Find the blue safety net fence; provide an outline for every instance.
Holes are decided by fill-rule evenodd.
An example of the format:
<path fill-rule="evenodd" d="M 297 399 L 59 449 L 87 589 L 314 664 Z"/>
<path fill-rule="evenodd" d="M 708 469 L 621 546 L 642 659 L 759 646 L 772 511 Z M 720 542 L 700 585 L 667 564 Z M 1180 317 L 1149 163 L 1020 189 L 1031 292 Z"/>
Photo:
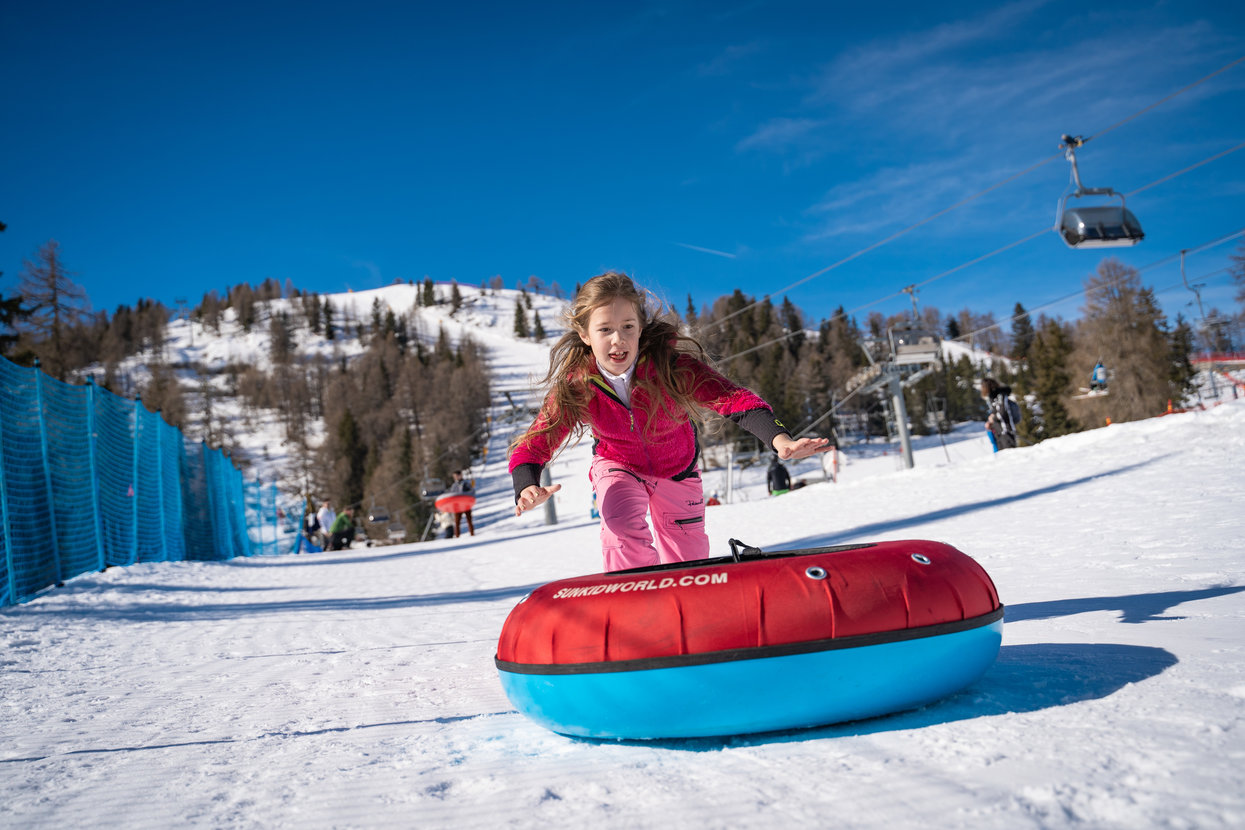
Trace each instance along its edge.
<path fill-rule="evenodd" d="M 224 453 L 191 440 L 141 404 L 99 388 L 92 382 L 76 386 L 55 380 L 38 369 L 24 368 L 0 357 L 0 606 L 23 602 L 73 576 L 114 566 L 173 560 L 225 560 L 235 557 L 289 552 L 296 537 L 289 512 L 279 507 L 276 486 L 247 481 Z"/>

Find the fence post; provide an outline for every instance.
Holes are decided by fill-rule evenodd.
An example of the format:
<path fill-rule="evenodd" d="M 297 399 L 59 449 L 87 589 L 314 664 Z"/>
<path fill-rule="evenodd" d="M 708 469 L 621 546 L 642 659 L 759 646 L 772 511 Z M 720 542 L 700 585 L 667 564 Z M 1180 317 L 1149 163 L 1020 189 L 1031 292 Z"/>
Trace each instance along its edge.
<path fill-rule="evenodd" d="M 50 465 L 50 453 L 47 432 L 47 422 L 44 411 L 42 391 L 42 371 L 39 367 L 40 363 L 37 358 L 35 362 L 36 399 L 40 433 L 41 449 L 51 536 L 53 561 L 56 577 L 55 584 L 59 587 L 64 581 L 59 553 L 59 545 L 55 509 L 56 504 Z"/>
<path fill-rule="evenodd" d="M 157 504 L 159 515 L 161 561 L 168 561 L 167 529 L 166 522 L 166 511 L 164 501 L 165 490 L 164 473 L 164 446 L 163 435 L 165 423 L 161 417 L 157 423 L 157 438 L 156 445 L 157 467 L 156 489 L 157 493 Z"/>
<path fill-rule="evenodd" d="M 14 564 L 12 556 L 11 529 L 9 518 L 7 490 L 3 448 L 4 444 L 4 424 L 5 420 L 3 407 L 0 407 L 0 523 L 0 530 L 3 534 L 4 552 L 8 582 L 7 587 L 7 596 L 0 596 L 4 600 L 0 604 L 7 605 L 15 602 L 17 597 Z"/>
<path fill-rule="evenodd" d="M 93 526 L 97 550 L 98 570 L 102 572 L 106 566 L 101 524 L 102 520 L 97 456 L 98 448 L 98 438 L 95 418 L 96 388 L 93 374 L 87 378 L 86 390 L 89 457 L 89 465 L 91 480 L 92 507 L 94 515 Z"/>
<path fill-rule="evenodd" d="M 214 558 L 220 559 L 220 547 L 217 537 L 217 526 L 213 494 L 215 488 L 206 441 L 201 441 L 200 445 L 204 468 L 205 496 L 208 503 L 207 514 L 209 518 L 209 534 L 212 544 Z"/>
<path fill-rule="evenodd" d="M 279 553 L 279 543 L 281 530 L 277 504 L 277 490 L 275 480 L 270 486 L 272 509 L 271 513 L 272 517 L 274 532 L 273 540 L 270 552 L 274 554 Z"/>
<path fill-rule="evenodd" d="M 141 434 L 142 428 L 142 411 L 141 396 L 136 396 L 134 402 L 134 419 L 132 464 L 129 489 L 131 500 L 131 536 L 132 540 L 130 562 L 130 566 L 138 562 L 139 523 L 138 509 L 139 495 L 138 478 Z"/>

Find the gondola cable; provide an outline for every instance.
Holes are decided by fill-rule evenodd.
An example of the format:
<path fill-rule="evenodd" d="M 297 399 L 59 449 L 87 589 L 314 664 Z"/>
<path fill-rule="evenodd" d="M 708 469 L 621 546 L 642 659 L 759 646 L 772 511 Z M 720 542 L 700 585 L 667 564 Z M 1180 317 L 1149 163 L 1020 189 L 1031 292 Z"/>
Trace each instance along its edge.
<path fill-rule="evenodd" d="M 978 263 L 1044 235 L 1051 230 L 1047 227 L 1038 231 L 914 284 L 914 287 L 922 287 Z M 1245 141 L 1234 146 L 1131 191 L 1125 195 L 1130 196 L 1166 182 L 1218 159 L 1245 148 Z M 792 331 L 772 340 L 758 345 L 741 352 L 718 359 L 718 364 L 723 364 L 738 357 L 784 341 L 801 332 Z M 848 311 L 834 314 L 825 322 L 832 322 L 838 319 L 845 319 L 856 312 L 898 296 L 905 291 L 899 290 Z M 1152 264 L 1148 268 L 1177 257 L 1178 253 Z M 714 323 L 722 322 L 740 312 L 736 312 Z M 1217 243 L 1208 243 L 1207 248 Z"/>
<path fill-rule="evenodd" d="M 960 207 L 1065 155 L 1064 148 L 1060 152 L 1039 161 L 1029 167 L 1010 176 L 973 195 L 968 197 L 874 243 L 775 292 L 771 292 L 714 322 L 713 325 L 720 325 L 771 298 L 776 294 L 782 294 L 825 274 L 874 250 Z M 1216 76 L 1245 61 L 1245 56 L 1241 56 L 1197 80 L 1154 102 L 1109 126 L 1087 137 L 1077 139 L 1081 145 L 1107 134 L 1163 104 L 1183 94 Z M 1132 195 L 1161 182 L 1155 182 L 1124 195 Z M 1225 155 L 1241 147 L 1239 146 L 1220 154 Z M 1175 173 L 1172 178 L 1188 170 Z"/>

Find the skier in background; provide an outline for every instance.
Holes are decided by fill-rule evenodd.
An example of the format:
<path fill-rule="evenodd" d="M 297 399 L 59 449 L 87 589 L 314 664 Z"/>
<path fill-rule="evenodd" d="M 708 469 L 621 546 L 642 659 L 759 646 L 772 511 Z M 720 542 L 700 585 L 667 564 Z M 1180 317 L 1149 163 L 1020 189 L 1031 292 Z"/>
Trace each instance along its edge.
<path fill-rule="evenodd" d="M 1017 428 L 1020 417 L 1019 405 L 1009 397 L 1012 391 L 1010 386 L 1001 385 L 992 377 L 985 377 L 981 383 L 981 397 L 986 401 L 990 411 L 986 421 L 986 428 L 990 431 L 996 451 L 1017 447 Z"/>
<path fill-rule="evenodd" d="M 1101 361 L 1098 361 L 1091 372 L 1090 387 L 1090 392 L 1100 392 L 1107 390 L 1107 371 Z"/>
<path fill-rule="evenodd" d="M 776 454 L 771 461 L 767 474 L 767 491 L 772 496 L 786 494 L 791 488 L 791 484 L 789 472 Z"/>

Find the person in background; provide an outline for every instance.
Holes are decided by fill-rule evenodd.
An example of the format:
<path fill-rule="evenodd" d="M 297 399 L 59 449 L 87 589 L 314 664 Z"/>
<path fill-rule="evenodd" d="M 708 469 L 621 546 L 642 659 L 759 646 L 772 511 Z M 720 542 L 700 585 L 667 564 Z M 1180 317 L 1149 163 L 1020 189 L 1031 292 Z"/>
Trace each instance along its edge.
<path fill-rule="evenodd" d="M 454 518 L 453 514 L 447 511 L 438 511 L 436 515 L 436 522 L 437 536 L 444 538 L 454 538 Z"/>
<path fill-rule="evenodd" d="M 470 482 L 465 479 L 461 471 L 453 471 L 453 480 L 446 492 L 453 494 L 469 494 L 473 491 Z M 469 535 L 474 536 L 474 529 L 472 512 L 470 508 L 463 511 L 454 511 L 454 537 L 460 536 L 462 519 L 465 515 L 469 531 Z"/>
<path fill-rule="evenodd" d="M 790 476 L 786 466 L 782 464 L 779 456 L 775 455 L 771 461 L 767 474 L 767 491 L 772 496 L 786 494 L 791 488 Z"/>
<path fill-rule="evenodd" d="M 1089 391 L 1094 392 L 1103 392 L 1107 390 L 1108 382 L 1108 374 L 1106 369 L 1102 362 L 1098 361 L 1091 372 Z"/>
<path fill-rule="evenodd" d="M 991 433 L 996 451 L 1017 447 L 1017 428 L 1020 417 L 1019 405 L 1010 398 L 1012 387 L 1002 385 L 992 377 L 987 377 L 982 380 L 980 389 L 982 398 L 986 401 L 990 412 L 986 421 L 986 427 Z"/>
<path fill-rule="evenodd" d="M 330 538 L 328 549 L 334 551 L 349 548 L 354 538 L 356 530 L 353 519 L 354 507 L 345 507 L 341 514 L 337 515 L 330 527 Z"/>
<path fill-rule="evenodd" d="M 700 343 L 679 333 L 677 318 L 620 272 L 606 272 L 587 281 L 564 312 L 568 330 L 552 347 L 544 402 L 532 426 L 512 444 L 509 463 L 516 499 L 515 516 L 545 503 L 562 485 L 541 486 L 541 473 L 572 433 L 591 432 L 595 441 L 589 475 L 600 509 L 602 552 L 606 571 L 707 558 L 710 547 L 704 524 L 705 500 L 697 461 L 699 449 L 692 420 L 712 411 L 741 425 L 785 459 L 803 458 L 827 449 L 827 438 L 794 439 L 766 402 L 751 391 L 733 383 L 710 366 Z"/>
<path fill-rule="evenodd" d="M 309 499 L 303 521 L 303 539 L 309 544 L 322 548 L 318 541 L 320 528 L 320 525 L 317 513 Z"/>
<path fill-rule="evenodd" d="M 327 549 L 329 545 L 331 529 L 337 517 L 330 501 L 326 498 L 317 512 L 316 516 L 319 523 L 319 543 L 322 548 Z"/>

